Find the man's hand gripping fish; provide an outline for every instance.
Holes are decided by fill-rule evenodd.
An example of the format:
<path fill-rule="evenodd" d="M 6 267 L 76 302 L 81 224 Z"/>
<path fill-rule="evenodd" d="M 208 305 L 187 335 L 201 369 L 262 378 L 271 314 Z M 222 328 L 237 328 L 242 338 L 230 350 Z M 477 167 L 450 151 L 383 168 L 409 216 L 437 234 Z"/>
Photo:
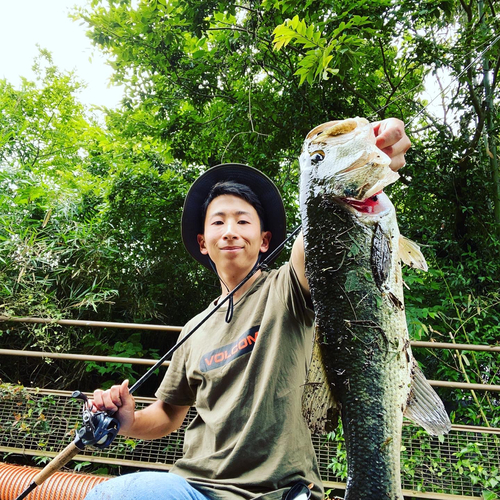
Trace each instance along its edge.
<path fill-rule="evenodd" d="M 375 146 L 375 137 L 372 126 L 366 119 L 357 118 L 323 124 L 314 129 L 307 135 L 300 158 L 301 176 L 301 208 L 306 260 L 306 272 L 316 313 L 317 331 L 317 344 L 304 399 L 304 409 L 311 426 L 317 430 L 333 423 L 340 410 L 347 450 L 348 472 L 345 500 L 402 500 L 400 473 L 400 452 L 403 415 L 422 426 L 431 434 L 439 435 L 449 431 L 451 424 L 441 401 L 419 369 L 410 348 L 405 316 L 401 262 L 426 270 L 426 263 L 417 245 L 400 236 L 394 207 L 382 190 L 400 177 L 389 168 L 390 158 Z"/>

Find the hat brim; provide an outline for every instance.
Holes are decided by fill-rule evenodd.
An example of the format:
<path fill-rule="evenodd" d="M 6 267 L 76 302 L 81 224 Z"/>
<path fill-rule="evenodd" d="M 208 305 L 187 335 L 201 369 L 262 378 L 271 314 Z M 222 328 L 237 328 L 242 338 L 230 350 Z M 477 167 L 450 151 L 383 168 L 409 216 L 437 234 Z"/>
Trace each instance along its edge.
<path fill-rule="evenodd" d="M 258 197 L 263 207 L 265 215 L 264 224 L 264 230 L 270 231 L 272 235 L 268 254 L 275 250 L 286 238 L 286 217 L 282 198 L 277 188 L 270 178 L 255 168 L 246 165 L 230 163 L 218 165 L 209 169 L 194 182 L 188 192 L 184 204 L 181 222 L 181 231 L 182 239 L 187 250 L 196 260 L 209 269 L 211 269 L 208 255 L 201 254 L 196 235 L 204 233 L 204 222 L 202 218 L 202 207 L 211 189 L 216 183 L 224 181 L 233 181 L 248 186 Z M 275 254 L 274 260 L 279 254 Z"/>

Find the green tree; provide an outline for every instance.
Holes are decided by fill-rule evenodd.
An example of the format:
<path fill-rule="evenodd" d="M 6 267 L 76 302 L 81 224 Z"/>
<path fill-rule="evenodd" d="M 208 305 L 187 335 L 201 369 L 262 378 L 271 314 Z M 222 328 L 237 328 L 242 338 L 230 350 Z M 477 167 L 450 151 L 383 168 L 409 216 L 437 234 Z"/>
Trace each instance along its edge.
<path fill-rule="evenodd" d="M 414 144 L 400 183 L 391 189 L 405 234 L 428 246 L 425 251 L 434 270 L 426 277 L 409 273 L 408 314 L 413 335 L 423 338 L 433 337 L 431 329 L 450 340 L 449 330 L 456 342 L 496 343 L 499 334 L 495 321 L 498 311 L 499 248 L 493 211 L 495 189 L 487 151 L 481 146 L 486 115 L 498 120 L 496 110 L 486 109 L 481 63 L 475 56 L 486 48 L 493 76 L 491 88 L 495 90 L 500 59 L 498 45 L 492 44 L 498 28 L 493 4 L 488 3 L 480 19 L 477 2 L 433 1 L 424 3 L 411 1 L 393 3 L 384 1 L 332 2 L 286 0 L 242 2 L 148 1 L 132 7 L 129 1 L 93 2 L 91 8 L 77 14 L 88 23 L 90 39 L 110 57 L 116 80 L 129 88 L 118 126 L 126 137 L 155 137 L 169 145 L 171 155 L 185 168 L 228 161 L 246 162 L 273 176 L 285 196 L 291 218 L 296 220 L 297 158 L 304 134 L 319 123 L 338 117 L 361 115 L 376 119 L 394 115 L 410 122 L 409 131 Z M 469 375 L 454 355 L 442 353 L 445 363 L 434 362 L 433 355 L 421 353 L 432 377 L 434 369 L 442 378 L 496 383 L 499 371 L 491 358 L 473 356 Z M 419 97 L 425 76 L 437 74 L 442 70 L 457 82 L 446 91 L 448 113 L 443 121 L 433 116 Z M 497 416 L 498 403 L 490 398 L 487 404 L 490 418 Z M 468 393 L 457 396 L 468 403 Z"/>
<path fill-rule="evenodd" d="M 498 133 L 498 111 L 485 106 L 484 57 L 488 57 L 492 91 L 496 90 L 500 47 L 493 43 L 499 26 L 493 3 L 486 4 L 481 18 L 477 2 L 364 0 L 345 2 L 270 0 L 243 2 L 145 0 L 140 2 L 95 0 L 74 15 L 88 23 L 90 39 L 110 58 L 115 80 L 127 88 L 121 107 L 106 111 L 106 127 L 95 125 L 74 98 L 79 86 L 73 76 L 60 74 L 49 64 L 38 85 L 26 81 L 20 91 L 3 81 L 1 127 L 2 191 L 2 310 L 13 313 L 183 324 L 218 290 L 216 279 L 189 259 L 179 239 L 179 222 L 183 199 L 191 182 L 208 166 L 231 161 L 251 164 L 273 177 L 284 197 L 291 227 L 298 223 L 298 156 L 305 133 L 326 120 L 359 115 L 375 120 L 394 115 L 406 120 L 413 144 L 400 182 L 391 188 L 403 233 L 422 244 L 433 270 L 427 275 L 408 271 L 408 319 L 414 338 L 436 338 L 458 342 L 497 343 L 498 335 L 499 242 L 494 214 L 495 182 L 483 140 L 486 120 L 491 117 L 490 137 Z M 428 354 L 418 353 L 431 377 L 465 381 L 499 383 L 497 362 L 483 355 Z M 425 79 L 442 71 L 457 82 L 446 91 L 446 119 L 435 118 L 419 96 Z M 483 421 L 478 402 L 490 424 L 498 417 L 498 401 L 487 394 L 483 401 L 471 400 L 469 393 L 446 394 L 464 419 L 473 411 Z M 169 343 L 141 338 L 132 345 L 107 348 L 141 351 Z M 84 342 L 89 349 L 106 349 L 105 335 L 91 332 Z M 50 270 L 45 256 L 57 254 Z"/>
<path fill-rule="evenodd" d="M 407 235 L 425 244 L 432 271 L 426 276 L 410 276 L 407 281 L 412 283 L 412 290 L 407 294 L 413 337 L 458 343 L 497 344 L 500 337 L 499 323 L 500 313 L 498 287 L 500 276 L 500 223 L 496 215 L 498 184 L 498 175 L 492 168 L 491 130 L 498 137 L 498 99 L 489 101 L 484 76 L 484 61 L 492 68 L 490 92 L 496 89 L 500 64 L 500 47 L 498 43 L 498 20 L 495 16 L 494 6 L 490 3 L 480 12 L 480 1 L 458 3 L 453 10 L 449 26 L 427 31 L 425 44 L 429 55 L 434 55 L 427 64 L 436 87 L 442 88 L 443 119 L 438 119 L 423 107 L 412 123 L 413 147 L 408 156 L 408 167 L 402 171 L 402 182 L 391 191 L 398 204 L 400 224 Z M 499 384 L 499 367 L 497 358 L 487 353 L 461 353 L 450 351 L 426 355 L 426 364 L 432 376 L 442 379 L 480 383 Z M 499 399 L 488 392 L 447 391 L 446 397 L 456 409 L 458 418 L 469 422 L 499 425 Z M 488 120 L 490 124 L 490 135 L 486 134 Z"/>
<path fill-rule="evenodd" d="M 418 73 L 397 74 L 406 60 L 389 47 L 383 54 L 379 46 L 396 34 L 396 22 L 386 29 L 383 15 L 390 12 L 390 4 L 383 2 L 336 3 L 326 2 L 306 2 L 299 17 L 286 21 L 288 11 L 300 8 L 291 2 L 179 2 L 147 1 L 132 9 L 130 2 L 94 2 L 90 10 L 80 12 L 79 16 L 90 25 L 89 35 L 97 46 L 107 53 L 115 70 L 114 79 L 127 87 L 128 91 L 122 112 L 128 117 L 122 128 L 124 133 L 157 137 L 168 143 L 173 157 L 187 164 L 210 166 L 225 161 L 235 161 L 249 163 L 276 178 L 285 191 L 291 165 L 296 169 L 296 157 L 305 134 L 317 124 L 332 118 L 361 114 L 383 116 L 387 98 L 379 87 L 385 83 L 382 61 L 395 73 L 394 92 L 414 88 Z M 294 40 L 280 41 L 286 27 Z M 310 66 L 313 76 L 307 73 L 294 74 Z M 359 71 L 366 71 L 367 78 L 360 78 Z M 292 35 L 298 30 L 305 34 L 301 37 Z M 312 84 L 301 85 L 305 79 Z M 313 80 L 317 73 L 322 79 Z"/>
<path fill-rule="evenodd" d="M 132 142 L 93 122 L 76 98 L 80 84 L 72 74 L 62 74 L 53 66 L 50 54 L 42 52 L 36 62 L 37 82 L 24 81 L 18 90 L 4 80 L 0 82 L 1 92 L 0 103 L 3 139 L 0 149 L 0 314 L 10 316 L 32 316 L 141 322 L 162 321 L 168 324 L 182 324 L 200 308 L 204 291 L 195 284 L 207 279 L 187 266 L 187 255 L 179 241 L 180 211 L 187 187 L 194 177 L 165 162 L 170 160 L 167 149 L 147 138 Z M 173 336 L 160 338 L 133 336 L 127 342 L 128 332 L 119 332 L 116 344 L 108 341 L 110 333 L 83 329 L 65 329 L 52 325 L 26 325 L 12 324 L 4 327 L 0 333 L 1 344 L 12 348 L 143 356 L 148 345 L 153 349 L 164 348 L 174 341 Z M 36 383 L 42 385 L 62 379 L 68 387 L 82 376 L 84 368 L 68 369 L 69 363 L 58 363 L 58 369 L 37 370 Z M 2 364 L 3 378 L 22 380 L 39 362 L 28 360 L 24 363 Z M 191 296 L 190 304 L 185 304 L 184 296 Z M 134 377 L 129 369 L 124 375 Z"/>

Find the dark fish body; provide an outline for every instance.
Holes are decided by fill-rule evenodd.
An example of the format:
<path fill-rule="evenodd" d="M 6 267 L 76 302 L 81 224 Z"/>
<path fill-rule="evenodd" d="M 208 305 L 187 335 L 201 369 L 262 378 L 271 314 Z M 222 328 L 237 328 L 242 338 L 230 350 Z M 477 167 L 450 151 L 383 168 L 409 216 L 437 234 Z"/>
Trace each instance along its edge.
<path fill-rule="evenodd" d="M 408 402 L 416 399 L 411 385 L 415 377 L 422 381 L 411 352 L 405 318 L 400 256 L 400 236 L 393 205 L 381 189 L 396 178 L 388 166 L 390 160 L 375 149 L 373 132 L 351 140 L 338 145 L 337 139 L 344 139 L 343 132 L 325 135 L 323 126 L 310 132 L 301 157 L 301 206 L 306 262 L 306 271 L 316 315 L 317 339 L 327 386 L 340 408 L 347 453 L 348 473 L 345 500 L 402 500 L 400 473 L 401 430 L 404 412 L 413 406 Z M 428 419 L 434 421 L 447 420 L 444 409 L 428 384 L 424 382 L 424 392 L 432 391 L 432 404 L 423 413 L 435 413 Z M 348 145 L 340 155 L 341 161 L 328 162 L 342 147 Z M 440 433 L 443 429 L 424 422 L 426 428 Z M 367 127 L 367 122 L 362 121 L 353 128 Z M 335 168 L 344 160 L 348 162 L 340 168 Z M 348 166 L 359 162 L 355 169 Z M 435 405 L 441 405 L 436 414 Z"/>
<path fill-rule="evenodd" d="M 401 499 L 399 473 L 400 434 L 404 409 L 409 393 L 411 356 L 407 335 L 401 335 L 401 325 L 405 320 L 401 297 L 399 305 L 382 294 L 373 275 L 370 249 L 380 226 L 375 225 L 368 227 L 358 223 L 355 216 L 333 201 L 319 198 L 308 204 L 305 214 L 308 223 L 304 231 L 306 245 L 307 273 L 315 309 L 319 341 L 325 367 L 335 398 L 342 403 L 342 417 L 348 460 L 348 498 L 382 498 Z M 392 258 L 387 272 L 401 279 L 399 267 Z M 400 235 L 385 233 L 381 242 L 389 244 Z M 384 464 L 380 468 L 373 464 Z"/>

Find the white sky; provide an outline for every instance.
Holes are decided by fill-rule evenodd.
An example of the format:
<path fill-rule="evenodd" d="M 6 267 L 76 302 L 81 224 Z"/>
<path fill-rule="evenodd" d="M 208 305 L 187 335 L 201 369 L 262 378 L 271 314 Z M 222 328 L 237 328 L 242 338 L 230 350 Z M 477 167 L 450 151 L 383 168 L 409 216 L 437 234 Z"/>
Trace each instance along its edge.
<path fill-rule="evenodd" d="M 81 102 L 87 105 L 95 105 L 113 108 L 118 104 L 122 96 L 122 88 L 110 85 L 109 81 L 112 71 L 99 51 L 92 46 L 85 34 L 86 26 L 69 18 L 68 14 L 75 5 L 83 6 L 87 5 L 87 0 L 0 0 L 0 78 L 4 78 L 18 88 L 21 75 L 32 81 L 35 77 L 31 69 L 38 52 L 37 44 L 51 52 L 56 66 L 61 70 L 74 71 L 79 80 L 85 82 L 87 86 L 78 97 Z"/>

